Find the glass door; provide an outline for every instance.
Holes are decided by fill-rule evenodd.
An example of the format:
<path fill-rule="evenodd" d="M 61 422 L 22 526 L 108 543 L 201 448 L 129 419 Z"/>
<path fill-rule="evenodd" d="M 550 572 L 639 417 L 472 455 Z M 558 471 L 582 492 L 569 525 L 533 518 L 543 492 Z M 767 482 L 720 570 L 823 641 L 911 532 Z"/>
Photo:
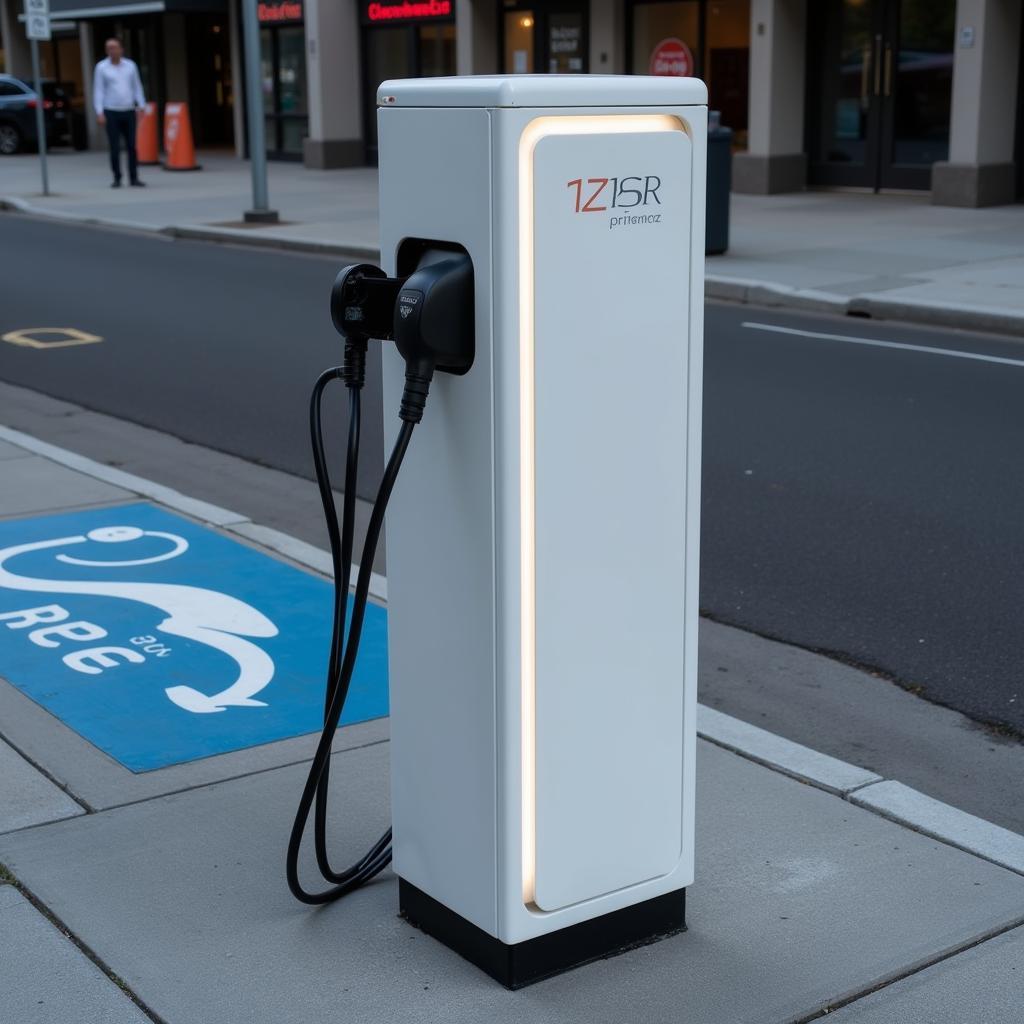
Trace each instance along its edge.
<path fill-rule="evenodd" d="M 390 79 L 445 76 L 455 75 L 456 26 L 452 20 L 440 21 L 421 21 L 410 24 L 365 27 L 363 31 L 363 51 L 365 130 L 367 158 L 370 163 L 376 162 L 378 147 L 376 94 L 381 82 Z"/>
<path fill-rule="evenodd" d="M 955 24 L 955 0 L 902 0 L 888 4 L 881 48 L 881 91 L 882 95 L 880 187 L 930 189 L 932 163 L 948 159 Z"/>
<path fill-rule="evenodd" d="M 262 27 L 260 31 L 261 57 L 261 78 L 265 119 L 267 156 L 286 159 L 301 159 L 303 150 L 303 141 L 308 133 L 306 74 L 304 50 L 304 30 L 302 25 Z"/>
<path fill-rule="evenodd" d="M 809 178 L 812 184 L 885 188 L 929 188 L 932 164 L 948 155 L 955 10 L 955 0 L 828 0 L 809 7 L 809 54 L 808 125 Z"/>
<path fill-rule="evenodd" d="M 414 55 L 409 26 L 396 26 L 392 27 L 376 27 L 365 30 L 364 70 L 365 82 L 364 93 L 366 114 L 365 121 L 365 135 L 368 160 L 376 162 L 378 145 L 376 94 L 381 81 L 413 77 Z"/>

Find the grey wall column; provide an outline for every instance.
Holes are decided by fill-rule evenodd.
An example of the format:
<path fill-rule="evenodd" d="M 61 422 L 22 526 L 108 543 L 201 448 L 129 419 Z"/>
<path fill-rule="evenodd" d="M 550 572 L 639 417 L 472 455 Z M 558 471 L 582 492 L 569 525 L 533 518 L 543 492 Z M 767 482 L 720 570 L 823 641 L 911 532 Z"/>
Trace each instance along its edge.
<path fill-rule="evenodd" d="M 949 160 L 934 164 L 932 178 L 932 202 L 939 205 L 978 207 L 1014 202 L 1016 181 L 1014 155 L 1017 88 L 1020 59 L 1022 0 L 958 0 L 952 95 Z"/>
<path fill-rule="evenodd" d="M 590 72 L 601 74 L 619 74 L 625 72 L 625 7 L 624 0 L 590 0 L 590 24 L 589 28 L 590 48 Z"/>
<path fill-rule="evenodd" d="M 360 77 L 359 24 L 356 0 L 306 0 L 305 17 L 309 134 L 304 143 L 304 163 L 309 167 L 322 169 L 361 165 L 365 158 L 362 127 L 362 94 Z"/>
<path fill-rule="evenodd" d="M 25 79 L 31 78 L 31 55 L 24 24 L 17 19 L 23 12 L 24 4 L 19 0 L 0 0 L 0 30 L 3 36 L 6 67 L 6 73 Z"/>
<path fill-rule="evenodd" d="M 748 152 L 735 156 L 733 170 L 733 191 L 763 194 L 800 190 L 806 183 L 807 158 L 804 149 L 804 107 L 806 51 L 806 0 L 751 0 Z"/>
<path fill-rule="evenodd" d="M 498 24 L 498 5 L 482 0 L 455 0 L 456 26 L 456 74 L 491 74 L 499 72 L 500 60 L 497 50 Z"/>
<path fill-rule="evenodd" d="M 93 109 L 93 80 L 95 67 L 94 48 L 94 30 L 91 22 L 83 21 L 78 23 L 79 41 L 83 82 L 84 111 L 89 149 L 102 149 L 106 146 L 105 134 L 96 119 Z"/>

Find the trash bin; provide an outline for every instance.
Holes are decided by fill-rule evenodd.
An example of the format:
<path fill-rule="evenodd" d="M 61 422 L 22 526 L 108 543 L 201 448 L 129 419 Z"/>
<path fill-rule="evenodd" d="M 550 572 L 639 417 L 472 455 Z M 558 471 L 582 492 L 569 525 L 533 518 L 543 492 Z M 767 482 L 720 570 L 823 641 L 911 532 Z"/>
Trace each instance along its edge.
<path fill-rule="evenodd" d="M 724 254 L 727 250 L 729 239 L 729 210 L 731 186 L 731 171 L 733 130 L 720 124 L 720 112 L 710 110 L 708 129 L 706 235 L 706 255 Z"/>

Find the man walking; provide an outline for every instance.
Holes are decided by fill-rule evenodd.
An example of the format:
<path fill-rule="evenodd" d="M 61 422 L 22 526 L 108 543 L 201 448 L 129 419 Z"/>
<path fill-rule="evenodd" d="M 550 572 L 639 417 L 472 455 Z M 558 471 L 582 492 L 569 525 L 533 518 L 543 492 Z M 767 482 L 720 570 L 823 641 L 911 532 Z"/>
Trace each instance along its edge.
<path fill-rule="evenodd" d="M 123 46 L 118 38 L 109 38 L 105 44 L 106 57 L 96 65 L 94 76 L 93 102 L 98 124 L 105 125 L 108 138 L 113 179 L 112 187 L 120 187 L 122 182 L 120 151 L 121 138 L 125 140 L 128 156 L 129 181 L 132 186 L 141 187 L 145 184 L 139 180 L 135 145 L 136 131 L 136 110 L 145 108 L 145 99 L 137 66 L 134 62 L 123 55 Z"/>

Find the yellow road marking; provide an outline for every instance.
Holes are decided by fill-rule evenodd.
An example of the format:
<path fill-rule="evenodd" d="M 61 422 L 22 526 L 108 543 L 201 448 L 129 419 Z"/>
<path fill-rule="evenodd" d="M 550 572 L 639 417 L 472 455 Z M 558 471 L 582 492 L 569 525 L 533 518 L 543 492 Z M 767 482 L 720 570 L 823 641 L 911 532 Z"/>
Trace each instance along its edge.
<path fill-rule="evenodd" d="M 103 338 L 99 336 L 73 328 L 57 328 L 41 327 L 39 328 L 24 328 L 8 332 L 0 336 L 0 340 L 24 347 L 40 349 L 60 348 L 101 342 Z M 55 335 L 60 336 L 52 340 L 44 340 L 33 335 Z"/>

